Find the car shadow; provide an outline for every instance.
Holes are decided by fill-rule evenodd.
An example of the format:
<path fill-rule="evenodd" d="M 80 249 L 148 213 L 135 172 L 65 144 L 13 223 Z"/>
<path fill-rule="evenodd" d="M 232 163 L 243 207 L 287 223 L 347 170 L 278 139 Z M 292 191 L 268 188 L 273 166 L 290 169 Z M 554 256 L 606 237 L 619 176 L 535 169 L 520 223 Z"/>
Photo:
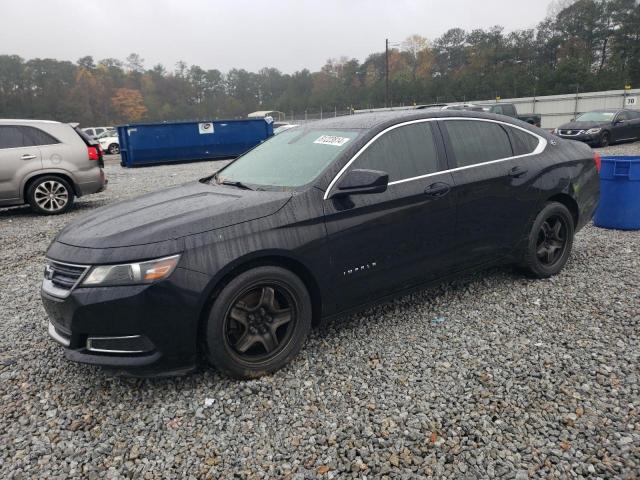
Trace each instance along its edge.
<path fill-rule="evenodd" d="M 25 204 L 16 206 L 0 208 L 0 219 L 5 218 L 45 218 L 49 216 L 40 214 L 33 211 L 30 206 Z M 104 206 L 112 202 L 107 199 L 91 199 L 91 200 L 75 202 L 71 209 L 67 212 L 63 214 L 50 216 L 51 217 L 63 217 L 68 216 L 72 217 L 74 212 L 76 213 L 80 213 Z"/>

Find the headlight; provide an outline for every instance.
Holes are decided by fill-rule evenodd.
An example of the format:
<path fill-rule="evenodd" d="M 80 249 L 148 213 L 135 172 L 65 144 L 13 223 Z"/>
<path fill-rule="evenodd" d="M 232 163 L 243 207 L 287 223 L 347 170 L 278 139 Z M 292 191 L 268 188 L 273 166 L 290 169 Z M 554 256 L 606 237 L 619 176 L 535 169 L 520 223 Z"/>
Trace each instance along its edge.
<path fill-rule="evenodd" d="M 553 134 L 557 135 L 559 134 L 559 130 L 558 128 L 554 128 L 552 132 Z"/>
<path fill-rule="evenodd" d="M 136 263 L 113 265 L 96 266 L 91 269 L 89 274 L 82 283 L 82 286 L 106 286 L 144 284 L 148 284 L 168 278 L 174 270 L 180 258 L 180 254 L 174 256 Z"/>
<path fill-rule="evenodd" d="M 601 130 L 601 128 L 591 128 L 593 129 L 588 129 L 586 132 L 586 134 L 596 134 L 600 132 Z"/>

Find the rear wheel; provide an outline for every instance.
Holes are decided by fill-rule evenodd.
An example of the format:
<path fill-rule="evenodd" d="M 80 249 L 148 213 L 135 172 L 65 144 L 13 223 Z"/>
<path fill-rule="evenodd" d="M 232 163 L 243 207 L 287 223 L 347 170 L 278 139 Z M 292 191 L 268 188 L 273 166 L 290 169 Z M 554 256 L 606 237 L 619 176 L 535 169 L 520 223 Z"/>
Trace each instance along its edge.
<path fill-rule="evenodd" d="M 523 266 L 530 275 L 540 278 L 547 278 L 560 272 L 566 263 L 571 253 L 575 228 L 573 218 L 566 206 L 557 202 L 548 202 L 535 219 L 529 235 L 527 246 L 523 261 Z"/>
<path fill-rule="evenodd" d="M 70 209 L 74 200 L 74 194 L 72 189 L 68 182 L 62 178 L 57 176 L 45 176 L 37 179 L 32 183 L 27 190 L 27 200 L 33 210 L 38 213 L 48 215 L 54 215 L 64 213 Z"/>
<path fill-rule="evenodd" d="M 606 131 L 602 133 L 600 138 L 599 145 L 601 147 L 606 147 L 610 145 L 610 136 L 609 132 L 606 132 Z"/>
<path fill-rule="evenodd" d="M 222 290 L 213 303 L 206 327 L 207 356 L 210 362 L 223 372 L 233 377 L 245 379 L 254 378 L 276 371 L 287 363 L 299 352 L 311 326 L 311 303 L 309 294 L 303 282 L 293 273 L 283 268 L 272 266 L 264 266 L 255 268 L 242 273 L 229 282 Z"/>
<path fill-rule="evenodd" d="M 108 148 L 108 153 L 113 155 L 121 153 L 120 152 L 119 145 L 115 143 L 111 144 L 110 144 Z"/>

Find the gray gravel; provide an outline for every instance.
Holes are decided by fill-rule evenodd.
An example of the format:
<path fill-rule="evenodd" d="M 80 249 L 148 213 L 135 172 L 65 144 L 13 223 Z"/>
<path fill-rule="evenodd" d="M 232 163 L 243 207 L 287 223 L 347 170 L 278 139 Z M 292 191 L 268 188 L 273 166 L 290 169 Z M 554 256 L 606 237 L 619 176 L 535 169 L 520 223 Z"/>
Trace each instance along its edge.
<path fill-rule="evenodd" d="M 602 148 L 596 148 L 595 150 L 599 152 L 603 155 L 618 156 L 640 156 L 640 141 L 637 142 L 617 144 Z"/>
<path fill-rule="evenodd" d="M 81 200 L 73 211 L 64 217 L 38 217 L 25 208 L 0 209 L 0 323 L 0 478 L 121 478 L 231 478 L 405 478 L 638 478 L 640 474 L 640 232 L 608 231 L 589 226 L 577 236 L 572 259 L 561 276 L 540 281 L 525 279 L 508 269 L 496 269 L 402 298 L 343 319 L 313 333 L 301 353 L 290 366 L 272 376 L 249 382 L 231 381 L 210 369 L 181 378 L 144 380 L 113 377 L 98 369 L 65 362 L 60 348 L 46 337 L 47 318 L 38 298 L 43 255 L 52 236 L 69 220 L 100 205 L 201 176 L 221 165 L 217 162 L 126 170 L 109 161 L 109 190 Z"/>

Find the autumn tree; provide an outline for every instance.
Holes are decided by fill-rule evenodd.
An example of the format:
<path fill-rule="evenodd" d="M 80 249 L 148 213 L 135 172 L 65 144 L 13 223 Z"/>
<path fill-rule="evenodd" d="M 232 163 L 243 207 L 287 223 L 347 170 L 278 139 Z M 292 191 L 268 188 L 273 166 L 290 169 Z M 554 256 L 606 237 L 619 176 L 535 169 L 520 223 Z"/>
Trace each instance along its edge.
<path fill-rule="evenodd" d="M 144 103 L 142 95 L 139 90 L 124 88 L 120 88 L 115 91 L 115 95 L 111 98 L 111 102 L 119 118 L 124 121 L 133 122 L 140 121 L 147 112 L 147 109 Z"/>

